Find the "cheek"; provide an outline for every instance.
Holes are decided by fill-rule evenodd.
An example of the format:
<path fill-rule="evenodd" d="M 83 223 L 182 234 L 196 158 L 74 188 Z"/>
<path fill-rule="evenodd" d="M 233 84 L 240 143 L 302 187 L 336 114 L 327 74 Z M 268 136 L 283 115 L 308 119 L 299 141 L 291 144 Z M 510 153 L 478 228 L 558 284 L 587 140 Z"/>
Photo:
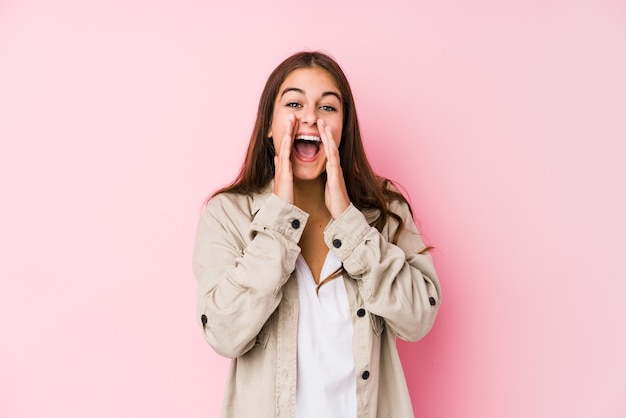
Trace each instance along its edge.
<path fill-rule="evenodd" d="M 333 138 L 335 143 L 339 146 L 343 133 L 343 115 L 338 115 L 338 117 L 334 124 L 333 129 Z"/>
<path fill-rule="evenodd" d="M 343 132 L 342 131 L 341 127 L 339 127 L 337 131 L 337 133 L 333 133 L 333 138 L 336 144 L 338 148 L 341 142 Z"/>

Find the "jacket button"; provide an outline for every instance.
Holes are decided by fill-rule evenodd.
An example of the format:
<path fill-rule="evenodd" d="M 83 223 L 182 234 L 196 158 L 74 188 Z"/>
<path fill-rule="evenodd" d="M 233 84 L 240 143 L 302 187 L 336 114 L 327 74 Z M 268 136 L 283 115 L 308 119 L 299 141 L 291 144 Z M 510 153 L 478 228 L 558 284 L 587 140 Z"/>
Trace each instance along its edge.
<path fill-rule="evenodd" d="M 434 297 L 430 297 L 429 300 L 430 305 L 432 306 L 436 305 L 436 301 Z"/>
<path fill-rule="evenodd" d="M 298 219 L 294 219 L 291 223 L 291 225 L 294 229 L 298 229 L 300 226 L 300 221 Z"/>
<path fill-rule="evenodd" d="M 365 309 L 361 308 L 357 310 L 357 315 L 358 317 L 362 317 L 365 316 L 366 312 Z"/>
<path fill-rule="evenodd" d="M 206 326 L 207 320 L 207 316 L 204 314 L 202 314 L 201 317 L 201 321 L 204 327 L 205 324 Z"/>
<path fill-rule="evenodd" d="M 338 239 L 334 239 L 332 243 L 335 248 L 340 248 L 342 244 L 341 240 Z"/>
<path fill-rule="evenodd" d="M 370 375 L 369 371 L 364 371 L 362 374 L 362 379 L 366 380 L 368 379 Z"/>

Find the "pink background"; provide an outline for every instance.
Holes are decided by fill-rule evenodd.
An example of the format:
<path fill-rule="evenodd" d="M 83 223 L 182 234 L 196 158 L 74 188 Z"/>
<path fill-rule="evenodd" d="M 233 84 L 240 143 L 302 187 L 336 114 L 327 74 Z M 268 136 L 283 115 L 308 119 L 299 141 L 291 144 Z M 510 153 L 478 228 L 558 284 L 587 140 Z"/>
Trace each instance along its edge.
<path fill-rule="evenodd" d="M 400 182 L 409 193 L 427 241 L 434 246 L 445 300 L 433 332 L 418 344 L 399 344 L 418 417 L 622 417 L 626 415 L 626 276 L 624 262 L 626 227 L 626 4 L 622 0 L 444 1 L 213 2 L 196 0 L 2 0 L 0 4 L 0 412 L 2 418 L 217 417 L 228 361 L 216 355 L 202 339 L 195 318 L 195 283 L 190 264 L 196 222 L 204 196 L 233 178 L 242 160 L 264 80 L 281 59 L 300 49 L 323 49 L 337 58 L 352 82 L 370 160 L 377 171 Z"/>

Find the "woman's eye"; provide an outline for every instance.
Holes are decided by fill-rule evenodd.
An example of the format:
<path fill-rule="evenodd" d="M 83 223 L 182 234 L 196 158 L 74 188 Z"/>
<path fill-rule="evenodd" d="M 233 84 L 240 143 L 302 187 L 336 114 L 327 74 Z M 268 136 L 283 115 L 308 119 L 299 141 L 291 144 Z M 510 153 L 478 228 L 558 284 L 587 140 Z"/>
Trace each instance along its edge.
<path fill-rule="evenodd" d="M 321 106 L 321 109 L 325 111 L 335 112 L 338 110 L 334 107 L 329 105 L 323 105 L 325 106 Z"/>
<path fill-rule="evenodd" d="M 286 104 L 287 107 L 296 108 L 302 107 L 301 104 L 300 104 L 296 102 L 291 102 Z"/>

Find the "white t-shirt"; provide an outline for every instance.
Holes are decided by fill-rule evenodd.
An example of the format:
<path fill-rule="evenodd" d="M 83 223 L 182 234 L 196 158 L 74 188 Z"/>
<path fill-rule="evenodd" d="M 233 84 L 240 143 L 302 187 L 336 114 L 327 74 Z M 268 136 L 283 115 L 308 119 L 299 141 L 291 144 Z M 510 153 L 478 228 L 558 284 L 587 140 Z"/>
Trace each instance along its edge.
<path fill-rule="evenodd" d="M 316 292 L 316 285 L 311 272 L 301 254 L 296 261 L 296 272 L 299 295 L 299 315 L 298 319 L 296 413 L 296 418 L 356 418 L 356 382 L 352 343 L 353 329 L 344 281 L 341 276 L 328 282 L 321 287 L 318 296 Z M 340 267 L 342 262 L 329 250 L 321 272 L 321 281 Z"/>

